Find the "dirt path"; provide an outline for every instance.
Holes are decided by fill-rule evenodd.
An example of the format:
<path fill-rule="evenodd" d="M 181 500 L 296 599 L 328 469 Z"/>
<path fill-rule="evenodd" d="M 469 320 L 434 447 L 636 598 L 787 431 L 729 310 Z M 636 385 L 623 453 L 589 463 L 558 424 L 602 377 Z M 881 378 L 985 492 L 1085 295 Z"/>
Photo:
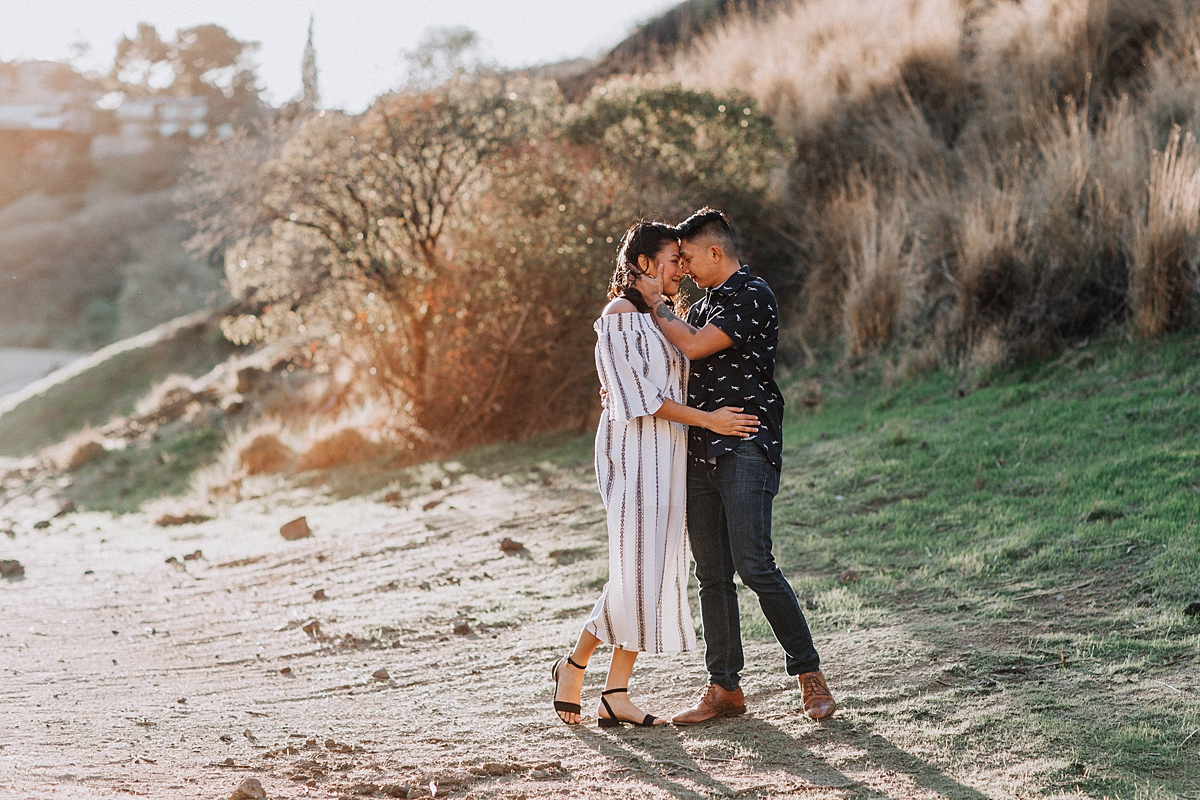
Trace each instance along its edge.
<path fill-rule="evenodd" d="M 821 726 L 799 716 L 799 693 L 783 673 L 774 643 L 748 644 L 746 682 L 750 715 L 697 728 L 600 732 L 593 722 L 605 655 L 588 674 L 584 703 L 593 724 L 568 728 L 550 710 L 549 664 L 570 645 L 598 592 L 605 556 L 602 511 L 589 473 L 560 471 L 536 482 L 488 481 L 469 476 L 399 507 L 368 498 L 333 501 L 307 491 L 286 491 L 224 507 L 215 520 L 181 528 L 156 528 L 148 515 L 69 514 L 36 531 L 34 523 L 49 516 L 48 496 L 11 500 L 3 510 L 17 538 L 0 537 L 0 557 L 20 559 L 25 579 L 0 585 L 0 797 L 226 797 L 244 776 L 258 776 L 270 797 L 425 796 L 488 797 L 984 797 L 934 765 L 939 754 L 903 752 L 869 722 L 868 710 L 896 698 L 938 691 L 939 660 L 928 645 L 893 627 L 819 636 L 830 678 L 848 710 Z M 698 654 L 644 658 L 635 676 L 635 692 L 645 708 L 662 713 L 686 707 L 705 678 Z M 281 522 L 305 513 L 315 536 L 289 543 L 277 534 Z M 527 552 L 503 553 L 497 544 L 505 535 L 527 544 Z M 204 558 L 167 564 L 199 549 Z"/>

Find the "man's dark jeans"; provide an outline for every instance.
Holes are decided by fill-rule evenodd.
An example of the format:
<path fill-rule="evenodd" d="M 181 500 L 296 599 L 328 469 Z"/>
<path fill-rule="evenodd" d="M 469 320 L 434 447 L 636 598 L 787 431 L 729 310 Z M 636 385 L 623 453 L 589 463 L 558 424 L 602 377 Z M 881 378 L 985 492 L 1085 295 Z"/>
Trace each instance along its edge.
<path fill-rule="evenodd" d="M 819 658 L 795 593 L 776 564 L 772 553 L 771 524 L 772 501 L 779 488 L 779 471 L 769 462 L 760 446 L 747 440 L 731 452 L 717 458 L 715 465 L 688 462 L 687 525 L 696 566 L 706 651 L 706 665 L 711 681 L 730 691 L 738 689 L 744 661 L 740 629 L 740 617 L 734 581 L 735 570 L 745 586 L 756 592 L 764 615 L 785 652 L 787 673 L 795 675 L 819 669 Z"/>

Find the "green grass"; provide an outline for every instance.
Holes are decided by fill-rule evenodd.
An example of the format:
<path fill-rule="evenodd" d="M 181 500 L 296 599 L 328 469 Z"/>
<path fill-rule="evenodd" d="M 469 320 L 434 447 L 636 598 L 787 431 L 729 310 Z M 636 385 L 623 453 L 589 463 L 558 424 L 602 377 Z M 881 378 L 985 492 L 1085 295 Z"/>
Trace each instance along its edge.
<path fill-rule="evenodd" d="M 1149 785 L 1168 792 L 1200 791 L 1200 734 L 1179 746 L 1200 724 L 1200 694 L 1159 678 L 1184 664 L 1193 675 L 1200 650 L 1200 620 L 1182 614 L 1187 603 L 1200 598 L 1200 338 L 1180 336 L 1156 343 L 1130 343 L 1116 333 L 1104 341 L 1048 362 L 1028 365 L 972 391 L 949 371 L 888 391 L 876 375 L 826 373 L 820 377 L 826 402 L 817 413 L 791 413 L 785 425 L 785 465 L 775 515 L 775 553 L 799 594 L 816 602 L 809 616 L 817 630 L 903 624 L 940 649 L 973 646 L 941 713 L 954 717 L 957 705 L 985 693 L 996 697 L 971 713 L 969 726 L 953 739 L 952 749 L 1040 756 L 1076 752 L 1072 768 L 1054 776 L 1048 789 L 1127 797 Z M 997 683 L 996 676 L 1065 659 L 1068 666 L 1023 673 L 1047 679 Z M 744 603 L 749 636 L 771 635 L 753 602 Z M 1131 696 L 1158 697 L 1163 692 L 1170 701 L 1134 702 Z"/>
<path fill-rule="evenodd" d="M 114 451 L 75 470 L 71 476 L 71 485 L 62 491 L 63 498 L 72 502 L 81 509 L 125 513 L 137 511 L 144 502 L 155 498 L 181 495 L 189 489 L 192 474 L 216 455 L 224 442 L 222 432 L 214 425 L 184 425 L 178 424 L 162 431 L 158 439 L 134 443 L 124 450 Z"/>

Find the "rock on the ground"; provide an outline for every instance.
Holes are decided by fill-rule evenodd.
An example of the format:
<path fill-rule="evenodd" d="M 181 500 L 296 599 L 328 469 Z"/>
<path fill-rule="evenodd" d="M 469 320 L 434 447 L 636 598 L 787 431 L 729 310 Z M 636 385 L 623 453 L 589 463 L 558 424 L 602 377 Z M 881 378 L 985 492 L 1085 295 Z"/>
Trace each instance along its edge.
<path fill-rule="evenodd" d="M 16 560 L 0 560 L 0 577 L 7 579 L 14 579 L 24 577 L 24 567 Z"/>
<path fill-rule="evenodd" d="M 281 535 L 289 541 L 293 541 L 305 538 L 313 534 L 307 522 L 306 517 L 302 516 L 283 525 L 280 530 Z"/>
<path fill-rule="evenodd" d="M 502 552 L 517 552 L 525 549 L 525 545 L 508 537 L 504 537 L 501 541 L 499 546 Z"/>
<path fill-rule="evenodd" d="M 263 800 L 267 797 L 259 779 L 248 777 L 243 780 L 229 797 L 229 800 Z"/>

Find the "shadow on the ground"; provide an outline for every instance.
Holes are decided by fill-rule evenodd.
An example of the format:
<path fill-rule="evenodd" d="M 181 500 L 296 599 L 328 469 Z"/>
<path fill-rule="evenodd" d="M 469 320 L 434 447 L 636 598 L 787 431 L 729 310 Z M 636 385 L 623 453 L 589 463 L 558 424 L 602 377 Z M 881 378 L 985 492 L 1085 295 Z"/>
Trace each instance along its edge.
<path fill-rule="evenodd" d="M 684 729 L 669 726 L 648 730 L 626 728 L 610 735 L 582 726 L 573 729 L 577 739 L 614 763 L 614 777 L 625 771 L 680 800 L 706 800 L 713 793 L 729 796 L 753 796 L 802 791 L 854 789 L 861 797 L 881 798 L 890 796 L 847 775 L 789 734 L 766 721 L 750 716 Z M 984 794 L 957 781 L 879 735 L 858 730 L 850 723 L 834 719 L 823 722 L 821 729 L 831 739 L 845 743 L 862 754 L 850 761 L 858 771 L 870 770 L 907 777 L 911 784 L 951 800 L 987 800 Z M 742 767 L 737 787 L 713 775 L 701 762 L 710 760 L 690 754 L 685 746 L 689 733 L 703 731 L 709 743 L 724 742 L 731 752 L 744 751 L 748 746 L 762 755 L 757 758 L 719 759 Z M 770 774 L 773 784 L 755 785 L 753 778 Z M 779 772 L 788 777 L 781 783 Z"/>

